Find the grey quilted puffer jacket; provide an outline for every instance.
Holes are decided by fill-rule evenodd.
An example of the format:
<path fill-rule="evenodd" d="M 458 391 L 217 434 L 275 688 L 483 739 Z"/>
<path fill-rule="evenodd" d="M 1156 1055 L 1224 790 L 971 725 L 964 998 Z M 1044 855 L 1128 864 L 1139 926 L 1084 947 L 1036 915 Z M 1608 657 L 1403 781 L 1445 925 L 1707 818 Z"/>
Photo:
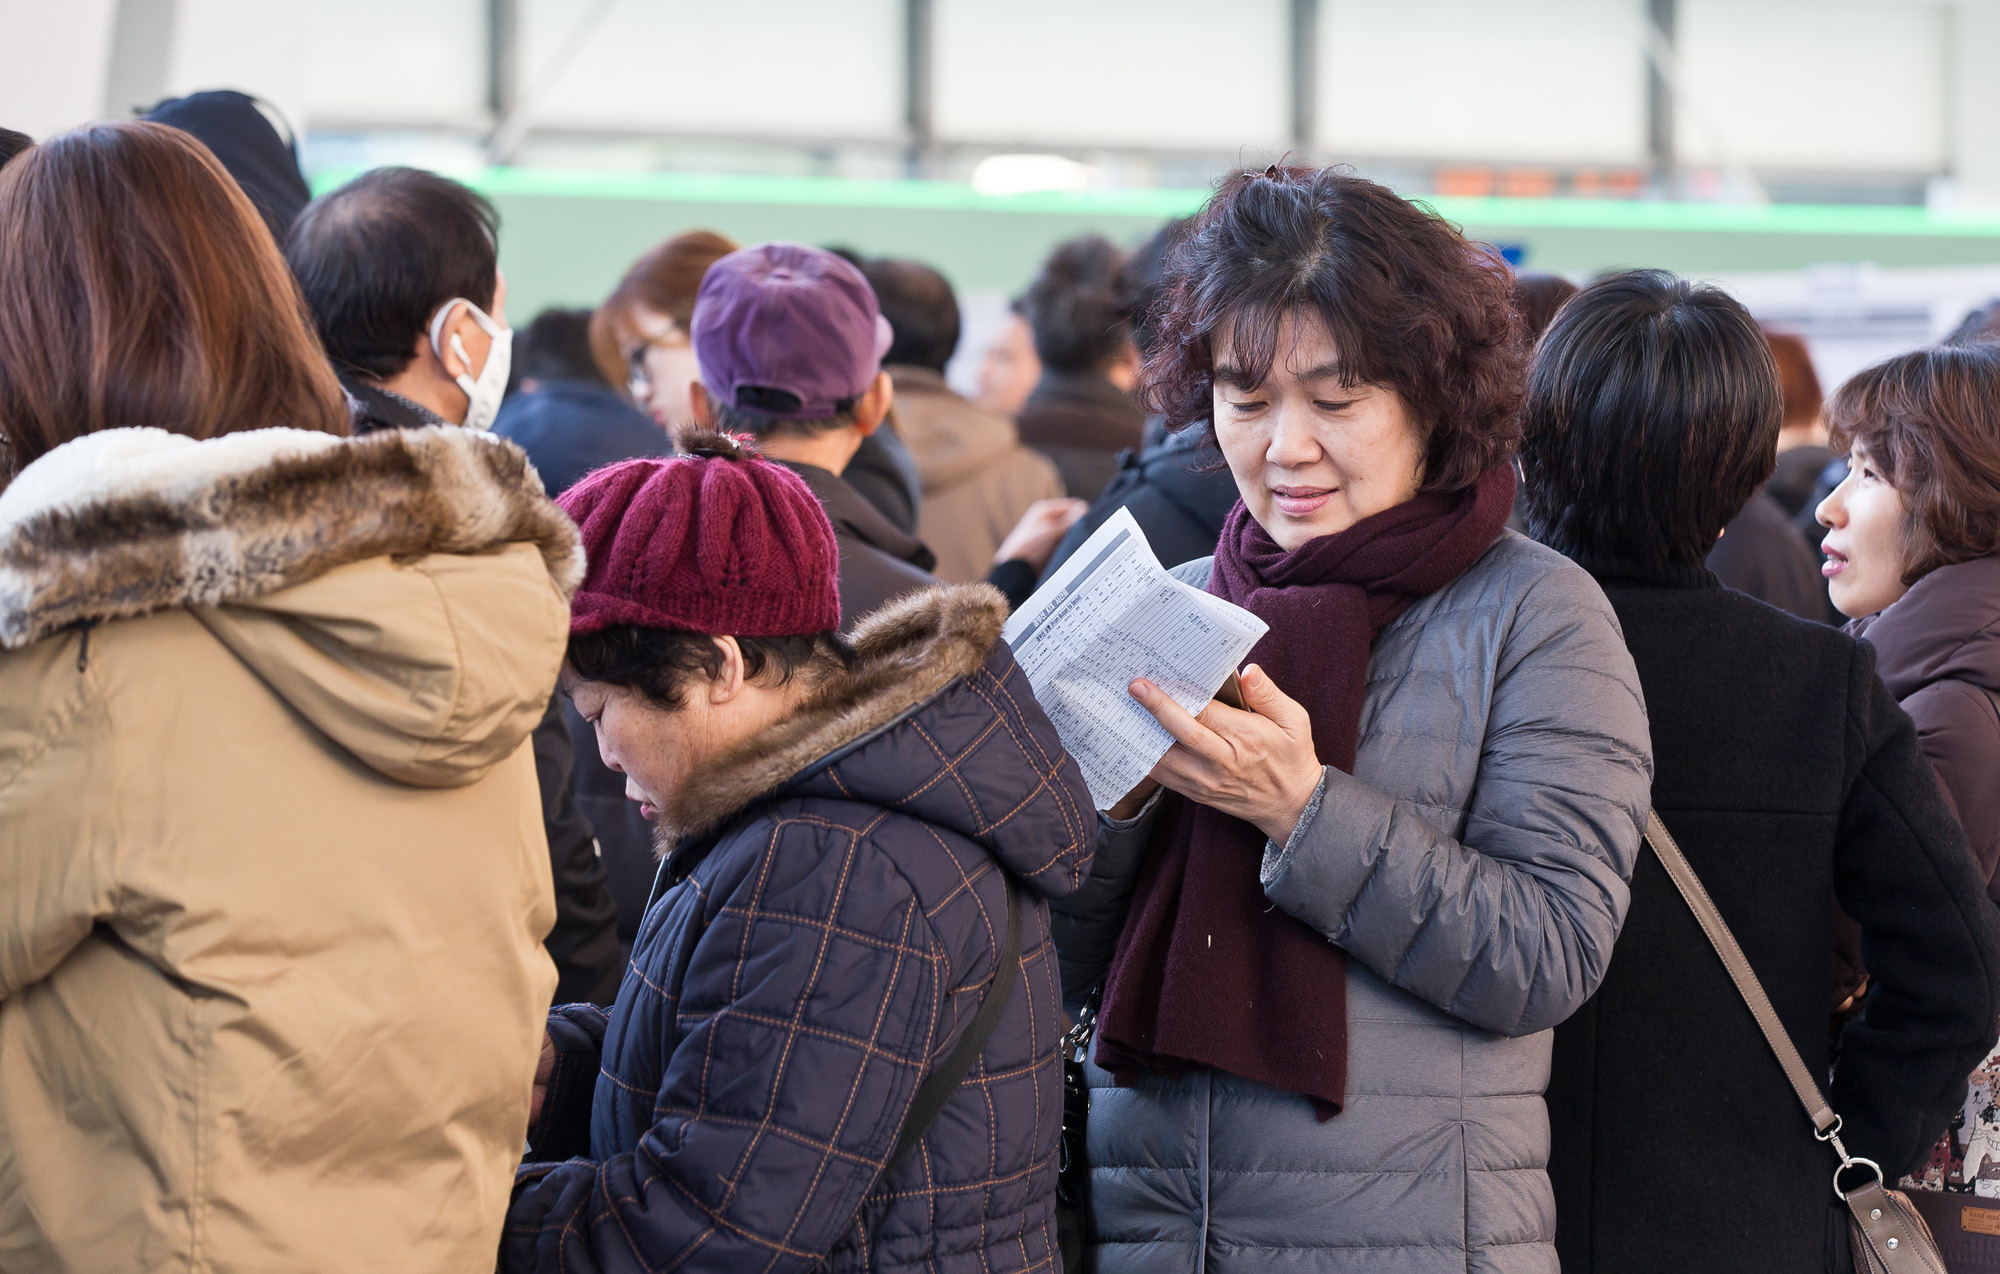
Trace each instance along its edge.
<path fill-rule="evenodd" d="M 1262 879 L 1269 900 L 1324 932 L 1347 951 L 1350 1060 L 1344 1113 L 1321 1124 L 1303 1097 L 1223 1073 L 1201 1072 L 1119 1088 L 1094 1065 L 1088 1136 L 1099 1274 L 1242 1273 L 1555 1274 L 1545 1088 L 1552 1031 L 1599 986 L 1625 911 L 1652 780 L 1649 732 L 1637 677 L 1612 609 L 1593 579 L 1562 556 L 1509 531 L 1454 584 L 1415 604 L 1379 636 L 1372 653 L 1355 774 L 1328 769 L 1320 796 L 1286 846 L 1268 846 Z M 1055 904 L 1066 995 L 1073 1005 L 1100 982 L 1113 952 L 1159 802 L 1135 820 L 1103 827 L 1093 874 L 1081 892 Z M 1174 572 L 1200 587 L 1210 575 L 1207 558 Z"/>

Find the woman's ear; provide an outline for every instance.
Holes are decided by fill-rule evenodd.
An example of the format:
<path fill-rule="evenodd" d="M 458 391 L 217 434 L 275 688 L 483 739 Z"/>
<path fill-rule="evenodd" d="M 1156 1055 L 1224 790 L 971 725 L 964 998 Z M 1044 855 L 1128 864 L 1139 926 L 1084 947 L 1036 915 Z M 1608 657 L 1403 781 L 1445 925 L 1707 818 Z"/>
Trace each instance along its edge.
<path fill-rule="evenodd" d="M 720 706 L 736 699 L 742 694 L 747 683 L 746 667 L 742 650 L 734 636 L 711 637 L 721 657 L 719 672 L 708 681 L 707 696 L 711 707 Z"/>

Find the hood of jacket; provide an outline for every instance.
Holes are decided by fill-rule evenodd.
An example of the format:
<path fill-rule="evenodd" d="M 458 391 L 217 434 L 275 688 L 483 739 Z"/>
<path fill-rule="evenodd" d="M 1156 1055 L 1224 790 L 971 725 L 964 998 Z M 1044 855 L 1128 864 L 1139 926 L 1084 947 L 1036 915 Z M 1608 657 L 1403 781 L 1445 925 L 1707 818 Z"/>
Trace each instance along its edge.
<path fill-rule="evenodd" d="M 926 492 L 958 484 L 1006 456 L 1020 445 L 1014 422 L 981 409 L 950 388 L 943 374 L 930 368 L 907 365 L 888 366 L 895 390 L 896 429 L 916 462 Z"/>
<path fill-rule="evenodd" d="M 1143 480 L 1199 522 L 1219 528 L 1239 498 L 1238 489 L 1218 450 L 1206 441 L 1207 429 L 1199 423 L 1174 432 L 1161 431 L 1157 441 L 1152 441 L 1153 423 L 1148 424 L 1149 443 L 1126 463 L 1141 469 Z"/>
<path fill-rule="evenodd" d="M 981 845 L 1032 890 L 1048 897 L 1064 897 L 1081 885 L 1094 847 L 1096 816 L 1087 788 L 999 634 L 1009 611 L 1004 597 L 990 585 L 976 584 L 927 589 L 886 605 L 863 621 L 851 637 L 860 658 L 854 668 L 819 687 L 789 716 L 761 735 L 691 770 L 659 816 L 658 847 L 664 855 L 722 828 L 755 804 L 792 797 L 859 801 L 954 832 Z"/>
<path fill-rule="evenodd" d="M 296 146 L 291 138 L 281 135 L 253 98 L 236 90 L 208 90 L 159 102 L 146 113 L 145 119 L 183 129 L 206 145 L 259 211 L 280 246 L 293 223 L 313 197 L 299 166 Z"/>
<path fill-rule="evenodd" d="M 1899 701 L 1934 682 L 1957 679 L 2000 694 L 2000 555 L 1993 555 L 1935 569 L 1912 585 L 1904 597 L 1877 614 L 1855 621 L 1848 630 L 1876 646 L 1878 672 Z"/>
<path fill-rule="evenodd" d="M 1038 447 L 1063 446 L 1111 452 L 1140 445 L 1147 416 L 1135 396 L 1120 390 L 1101 374 L 1093 372 L 1068 372 L 1047 369 L 1017 415 L 1019 436 L 1026 445 Z"/>
<path fill-rule="evenodd" d="M 936 565 L 935 555 L 915 535 L 896 526 L 873 504 L 842 476 L 818 466 L 789 460 L 778 460 L 780 464 L 801 478 L 819 501 L 838 537 L 851 538 L 922 571 L 928 571 Z"/>
<path fill-rule="evenodd" d="M 541 715 L 561 652 L 567 599 L 582 577 L 583 557 L 575 528 L 545 494 L 519 449 L 483 433 L 428 427 L 351 439 L 279 428 L 198 441 L 158 429 L 120 429 L 84 436 L 40 457 L 0 493 L 0 646 L 17 650 L 64 630 L 184 607 L 307 720 L 372 768 L 405 782 L 444 786 L 471 781 L 513 749 Z"/>

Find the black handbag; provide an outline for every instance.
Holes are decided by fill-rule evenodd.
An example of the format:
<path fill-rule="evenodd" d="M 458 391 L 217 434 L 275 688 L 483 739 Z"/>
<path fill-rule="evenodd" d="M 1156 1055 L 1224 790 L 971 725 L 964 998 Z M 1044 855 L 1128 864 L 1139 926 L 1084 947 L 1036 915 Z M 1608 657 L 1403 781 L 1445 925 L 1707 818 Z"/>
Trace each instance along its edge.
<path fill-rule="evenodd" d="M 1090 1188 L 1086 1133 L 1090 1093 L 1084 1066 L 1094 1034 L 1100 992 L 1093 990 L 1062 1043 L 1063 1081 L 1063 1112 L 1059 1149 L 1056 1207 L 1059 1252 L 1063 1274 L 1088 1274 L 1092 1265 L 1090 1253 Z"/>

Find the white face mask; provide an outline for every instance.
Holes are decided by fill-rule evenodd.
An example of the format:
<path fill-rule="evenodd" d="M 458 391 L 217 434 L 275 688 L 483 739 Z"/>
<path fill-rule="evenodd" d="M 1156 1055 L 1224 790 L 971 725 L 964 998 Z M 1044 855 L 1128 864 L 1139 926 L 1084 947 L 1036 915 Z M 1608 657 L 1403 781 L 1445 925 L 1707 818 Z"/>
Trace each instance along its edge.
<path fill-rule="evenodd" d="M 434 350 L 442 361 L 445 348 L 440 342 L 443 327 L 456 306 L 463 305 L 475 322 L 492 339 L 489 352 L 476 380 L 462 371 L 456 377 L 456 383 L 468 395 L 469 405 L 463 427 L 483 431 L 491 427 L 503 397 L 510 371 L 512 330 L 501 325 L 468 300 L 455 297 L 440 308 L 431 322 L 429 336 Z M 459 336 L 454 332 L 449 341 L 452 351 L 464 366 L 469 367 L 472 362 Z"/>

